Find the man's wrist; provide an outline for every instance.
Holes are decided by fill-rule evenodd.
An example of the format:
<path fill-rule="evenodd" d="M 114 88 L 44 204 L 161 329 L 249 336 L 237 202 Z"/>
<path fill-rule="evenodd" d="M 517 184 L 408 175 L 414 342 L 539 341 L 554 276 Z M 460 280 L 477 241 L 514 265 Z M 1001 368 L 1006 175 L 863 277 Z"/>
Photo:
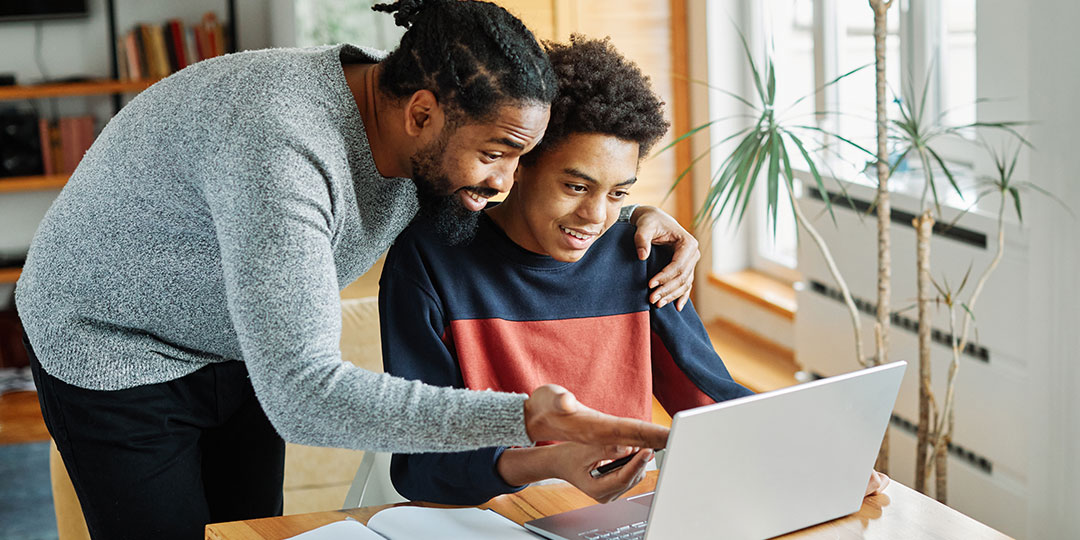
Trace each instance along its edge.
<path fill-rule="evenodd" d="M 621 222 L 632 223 L 632 218 L 634 211 L 640 206 L 636 204 L 630 204 L 621 207 L 619 216 L 617 221 Z"/>

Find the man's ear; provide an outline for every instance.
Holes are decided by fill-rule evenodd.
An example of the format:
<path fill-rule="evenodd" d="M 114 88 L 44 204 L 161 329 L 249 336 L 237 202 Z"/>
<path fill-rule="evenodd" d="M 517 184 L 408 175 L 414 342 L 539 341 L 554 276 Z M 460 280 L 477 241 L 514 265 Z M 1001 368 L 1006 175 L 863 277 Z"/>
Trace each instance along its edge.
<path fill-rule="evenodd" d="M 426 133 L 440 133 L 446 118 L 442 107 L 433 93 L 428 90 L 419 90 L 410 97 L 405 106 L 404 127 L 406 134 L 412 137 L 420 137 Z"/>

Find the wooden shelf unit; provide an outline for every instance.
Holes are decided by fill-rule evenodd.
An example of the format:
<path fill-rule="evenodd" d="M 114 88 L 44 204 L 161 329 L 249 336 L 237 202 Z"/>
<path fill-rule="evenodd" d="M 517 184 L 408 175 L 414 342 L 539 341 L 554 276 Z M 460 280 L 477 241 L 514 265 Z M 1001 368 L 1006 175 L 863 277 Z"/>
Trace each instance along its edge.
<path fill-rule="evenodd" d="M 70 175 L 63 174 L 59 175 L 50 175 L 15 177 L 0 177 L 0 193 L 31 191 L 58 190 L 62 188 L 68 181 Z"/>
<path fill-rule="evenodd" d="M 152 85 L 157 80 L 122 81 L 108 80 L 65 83 L 55 83 L 35 85 L 0 86 L 0 101 L 95 95 L 113 95 L 127 93 L 138 93 Z M 15 177 L 0 177 L 0 193 L 53 190 L 62 188 L 68 180 L 69 175 L 46 175 Z"/>
<path fill-rule="evenodd" d="M 113 80 L 97 80 L 93 81 L 62 83 L 54 83 L 35 85 L 0 86 L 0 100 L 11 100 L 96 95 L 108 95 L 126 93 L 138 93 L 152 85 L 156 80 L 121 81 Z"/>
<path fill-rule="evenodd" d="M 22 269 L 18 267 L 0 267 L 0 284 L 4 284 L 15 283 L 20 277 Z"/>

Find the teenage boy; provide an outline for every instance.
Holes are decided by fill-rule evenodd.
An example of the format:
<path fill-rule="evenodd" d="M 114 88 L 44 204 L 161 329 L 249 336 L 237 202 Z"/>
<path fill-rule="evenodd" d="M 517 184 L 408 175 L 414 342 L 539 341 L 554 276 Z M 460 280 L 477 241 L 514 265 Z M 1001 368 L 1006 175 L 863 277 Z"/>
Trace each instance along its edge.
<path fill-rule="evenodd" d="M 661 103 L 636 65 L 623 58 L 608 42 L 575 37 L 570 45 L 548 44 L 548 54 L 560 83 L 546 134 L 536 149 L 521 158 L 514 187 L 503 203 L 486 208 L 474 240 L 465 247 L 447 248 L 423 222 L 409 227 L 392 247 L 381 278 L 380 309 L 384 363 L 389 373 L 438 385 L 525 393 L 546 381 L 556 381 L 592 408 L 616 415 L 648 420 L 654 394 L 669 413 L 752 393 L 732 380 L 690 303 L 682 310 L 650 305 L 644 288 L 648 278 L 671 258 L 657 249 L 646 262 L 637 258 L 631 226 L 616 221 L 636 178 L 640 160 L 667 129 Z M 453 504 L 476 504 L 545 478 L 563 478 L 599 501 L 611 500 L 637 482 L 652 451 L 646 449 L 616 473 L 593 479 L 588 472 L 603 460 L 617 458 L 633 449 L 561 443 L 531 448 L 496 447 L 467 452 L 399 455 L 392 458 L 391 475 L 398 492 L 411 499 Z"/>

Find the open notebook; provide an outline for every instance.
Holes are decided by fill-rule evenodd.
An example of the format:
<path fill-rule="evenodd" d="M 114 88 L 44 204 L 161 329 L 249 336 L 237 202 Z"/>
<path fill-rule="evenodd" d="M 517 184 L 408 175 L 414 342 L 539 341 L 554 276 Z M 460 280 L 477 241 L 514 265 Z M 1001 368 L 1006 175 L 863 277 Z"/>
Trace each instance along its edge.
<path fill-rule="evenodd" d="M 405 540 L 439 538 L 449 540 L 482 540 L 486 539 L 535 540 L 536 537 L 514 522 L 492 511 L 473 508 L 456 508 L 452 509 L 400 506 L 381 511 L 371 518 L 367 526 L 350 519 L 329 524 L 293 537 L 288 540 Z"/>

